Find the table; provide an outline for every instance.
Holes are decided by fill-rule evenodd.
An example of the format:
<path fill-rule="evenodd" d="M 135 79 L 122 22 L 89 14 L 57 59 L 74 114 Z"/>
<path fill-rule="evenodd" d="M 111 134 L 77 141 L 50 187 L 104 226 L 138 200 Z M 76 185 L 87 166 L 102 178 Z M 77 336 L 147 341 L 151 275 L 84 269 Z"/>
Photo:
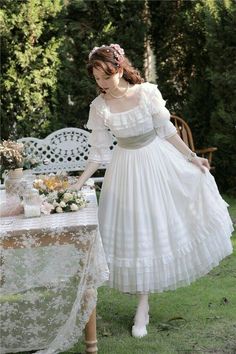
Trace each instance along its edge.
<path fill-rule="evenodd" d="M 1 258 L 2 268 L 1 305 L 1 354 L 24 351 L 37 350 L 37 354 L 54 354 L 67 350 L 77 343 L 85 326 L 85 334 L 86 352 L 91 353 L 96 353 L 96 310 L 97 288 L 108 279 L 108 271 L 98 227 L 97 212 L 97 204 L 95 191 L 88 188 L 84 191 L 89 203 L 87 207 L 76 212 L 46 215 L 36 218 L 27 219 L 22 215 L 11 217 L 3 217 L 0 222 L 1 230 L 1 245 L 2 249 Z"/>

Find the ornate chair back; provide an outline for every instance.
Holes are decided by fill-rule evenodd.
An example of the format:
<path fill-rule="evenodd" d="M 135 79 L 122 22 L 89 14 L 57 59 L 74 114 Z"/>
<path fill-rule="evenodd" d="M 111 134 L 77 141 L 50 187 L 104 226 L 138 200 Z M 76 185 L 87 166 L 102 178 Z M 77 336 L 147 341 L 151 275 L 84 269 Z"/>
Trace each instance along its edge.
<path fill-rule="evenodd" d="M 44 173 L 54 173 L 60 171 L 65 171 L 69 172 L 74 171 L 83 171 L 87 163 L 88 156 L 90 147 L 88 143 L 89 132 L 78 128 L 63 128 L 52 133 L 44 139 L 39 139 L 31 137 L 25 137 L 17 140 L 18 142 L 22 142 L 26 145 L 29 155 L 34 155 L 44 162 L 32 170 L 37 174 Z M 101 182 L 103 178 L 94 178 L 95 181 Z M 105 169 L 107 165 L 101 165 L 100 169 Z M 111 149 L 114 147 L 112 144 Z"/>

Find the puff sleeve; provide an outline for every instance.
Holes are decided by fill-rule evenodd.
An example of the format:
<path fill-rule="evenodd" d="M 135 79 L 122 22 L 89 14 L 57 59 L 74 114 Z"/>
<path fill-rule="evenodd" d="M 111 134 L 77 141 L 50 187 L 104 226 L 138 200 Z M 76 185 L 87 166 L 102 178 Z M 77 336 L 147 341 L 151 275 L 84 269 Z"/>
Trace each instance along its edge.
<path fill-rule="evenodd" d="M 162 138 L 166 139 L 176 134 L 177 132 L 176 128 L 175 127 L 170 120 L 170 113 L 166 107 L 165 106 L 166 101 L 162 98 L 162 94 L 161 93 L 158 89 L 156 85 L 152 84 L 149 84 L 149 102 L 151 113 L 153 120 L 153 125 L 155 129 L 157 134 Z"/>
<path fill-rule="evenodd" d="M 97 162 L 102 164 L 106 164 L 110 163 L 112 155 L 112 151 L 110 150 L 110 146 L 112 146 L 112 134 L 104 124 L 103 117 L 99 113 L 94 105 L 90 105 L 89 118 L 87 124 L 87 128 L 92 131 L 89 136 L 88 143 L 91 146 L 88 158 L 88 162 Z"/>

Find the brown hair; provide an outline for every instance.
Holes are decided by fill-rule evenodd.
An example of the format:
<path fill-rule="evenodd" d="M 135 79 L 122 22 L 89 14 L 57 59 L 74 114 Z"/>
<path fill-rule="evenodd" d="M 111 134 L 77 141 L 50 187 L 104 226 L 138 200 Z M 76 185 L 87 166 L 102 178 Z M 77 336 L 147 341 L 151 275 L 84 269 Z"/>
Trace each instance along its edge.
<path fill-rule="evenodd" d="M 118 72 L 121 67 L 123 70 L 123 78 L 131 84 L 139 84 L 145 81 L 141 76 L 138 70 L 134 68 L 128 59 L 125 55 L 118 55 L 116 50 L 110 46 L 104 46 L 100 47 L 90 54 L 89 61 L 87 65 L 87 68 L 89 76 L 93 77 L 93 68 L 100 69 L 104 71 L 108 76 L 113 75 Z M 100 88 L 99 88 L 102 93 L 104 91 Z"/>

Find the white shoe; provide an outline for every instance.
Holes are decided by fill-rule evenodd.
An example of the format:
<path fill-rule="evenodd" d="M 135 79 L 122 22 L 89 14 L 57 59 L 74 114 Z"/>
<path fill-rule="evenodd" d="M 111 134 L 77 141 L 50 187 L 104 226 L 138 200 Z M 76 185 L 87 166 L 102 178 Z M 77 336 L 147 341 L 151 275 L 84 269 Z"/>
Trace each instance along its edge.
<path fill-rule="evenodd" d="M 149 323 L 149 314 L 147 313 L 145 322 L 145 326 L 138 326 L 134 324 L 132 327 L 132 336 L 137 338 L 141 338 L 147 335 L 147 332 L 146 325 L 150 324 Z"/>
<path fill-rule="evenodd" d="M 147 331 L 146 326 L 139 327 L 135 325 L 133 325 L 132 328 L 132 336 L 137 338 L 141 338 L 147 335 Z"/>

